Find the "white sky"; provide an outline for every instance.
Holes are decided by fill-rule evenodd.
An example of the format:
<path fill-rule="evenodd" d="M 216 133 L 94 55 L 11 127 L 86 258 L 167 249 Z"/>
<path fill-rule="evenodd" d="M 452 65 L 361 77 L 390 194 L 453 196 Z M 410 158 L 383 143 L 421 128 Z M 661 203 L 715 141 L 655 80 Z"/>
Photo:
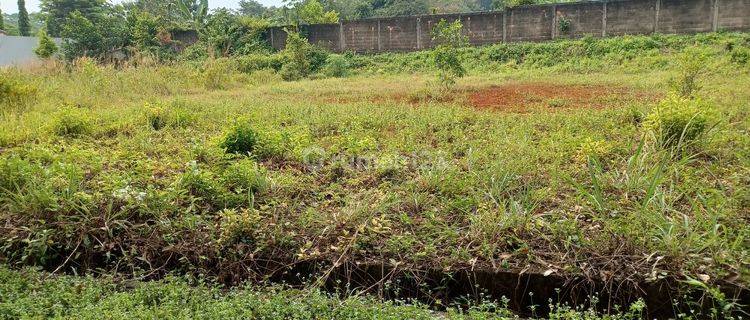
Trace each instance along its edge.
<path fill-rule="evenodd" d="M 209 5 L 213 8 L 218 8 L 222 7 L 231 8 L 237 8 L 238 6 L 239 0 L 209 0 Z M 10 14 L 17 12 L 17 0 L 0 0 L 0 8 L 3 13 Z M 26 9 L 30 12 L 35 12 L 39 11 L 39 6 L 40 0 L 26 0 Z M 257 0 L 265 6 L 279 6 L 282 4 L 282 0 Z M 109 0 L 112 2 L 122 2 L 122 0 Z"/>

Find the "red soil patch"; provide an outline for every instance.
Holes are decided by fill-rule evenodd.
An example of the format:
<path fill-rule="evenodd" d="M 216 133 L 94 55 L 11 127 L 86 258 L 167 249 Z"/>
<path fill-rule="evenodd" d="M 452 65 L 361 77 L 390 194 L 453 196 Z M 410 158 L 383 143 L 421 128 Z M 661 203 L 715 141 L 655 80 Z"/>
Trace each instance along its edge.
<path fill-rule="evenodd" d="M 481 89 L 470 93 L 467 99 L 468 104 L 476 108 L 518 112 L 529 112 L 532 108 L 555 109 L 586 108 L 602 108 L 611 107 L 634 101 L 652 101 L 656 98 L 655 94 L 624 87 L 614 87 L 599 85 L 560 85 L 545 83 L 524 83 L 522 84 L 508 84 Z"/>

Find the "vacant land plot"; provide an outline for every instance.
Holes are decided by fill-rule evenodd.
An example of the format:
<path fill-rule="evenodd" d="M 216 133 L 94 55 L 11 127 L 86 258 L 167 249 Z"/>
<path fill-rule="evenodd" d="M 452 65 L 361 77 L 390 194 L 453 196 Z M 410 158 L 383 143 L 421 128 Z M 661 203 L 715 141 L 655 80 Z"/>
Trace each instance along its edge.
<path fill-rule="evenodd" d="M 603 295 L 598 307 L 616 314 L 615 304 L 630 304 L 649 293 L 665 299 L 671 313 L 698 308 L 700 293 L 729 312 L 743 309 L 732 302 L 750 282 L 749 264 L 750 214 L 750 66 L 732 53 L 750 45 L 747 34 L 635 39 L 656 47 L 631 46 L 618 49 L 618 55 L 580 56 L 575 62 L 558 60 L 560 48 L 636 42 L 631 38 L 538 44 L 536 55 L 514 59 L 512 46 L 467 49 L 463 55 L 486 57 L 469 65 L 469 74 L 449 90 L 436 85 L 429 67 L 397 72 L 404 58 L 420 62 L 420 53 L 351 58 L 354 74 L 348 77 L 284 82 L 271 69 L 242 73 L 228 66 L 221 78 L 186 64 L 116 68 L 81 60 L 72 65 L 2 71 L 2 79 L 15 93 L 4 100 L 0 128 L 0 259 L 9 266 L 42 266 L 49 271 L 119 275 L 100 284 L 107 300 L 80 302 L 87 306 L 131 300 L 129 294 L 150 296 L 150 284 L 136 284 L 136 293 L 112 283 L 120 279 L 159 279 L 169 274 L 206 277 L 212 283 L 235 285 L 248 281 L 308 282 L 350 293 L 365 289 L 385 297 L 417 297 L 434 307 L 467 306 L 505 294 L 513 299 L 504 306 L 529 315 L 534 308 L 550 310 L 546 297 L 582 303 L 589 293 Z M 705 56 L 694 91 L 680 95 L 687 70 L 681 59 L 691 49 Z M 40 274 L 2 270 L 1 275 L 15 283 L 35 283 Z M 480 276 L 490 278 L 469 282 L 474 291 L 448 291 L 446 281 Z M 547 288 L 535 298 L 524 287 L 518 291 L 520 281 L 531 279 Z M 239 303 L 248 297 L 273 293 L 232 293 L 214 303 Z M 157 295 L 167 300 L 185 284 L 171 283 Z M 488 274 L 507 275 L 512 283 L 494 282 Z M 56 287 L 87 280 L 51 279 Z M 405 309 L 416 317 L 437 316 L 423 310 Z M 311 303 L 337 305 L 316 293 Z M 17 305 L 0 309 L 12 316 L 22 314 Z M 390 305 L 382 312 L 407 312 Z M 210 289 L 198 286 L 196 293 L 210 295 Z M 28 300 L 3 301 L 5 307 Z M 343 307 L 365 303 L 350 299 Z M 261 311 L 277 305 L 253 305 Z M 471 293 L 471 299 L 461 301 L 457 296 Z M 357 277 L 350 286 L 337 284 Z"/>

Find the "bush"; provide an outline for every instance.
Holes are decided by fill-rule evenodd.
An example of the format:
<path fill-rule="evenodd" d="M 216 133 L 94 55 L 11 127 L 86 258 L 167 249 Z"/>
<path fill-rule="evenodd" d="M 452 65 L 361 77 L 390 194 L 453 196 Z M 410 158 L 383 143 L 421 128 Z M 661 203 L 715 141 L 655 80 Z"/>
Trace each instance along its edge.
<path fill-rule="evenodd" d="M 43 59 L 47 59 L 51 57 L 58 51 L 58 47 L 44 29 L 41 29 L 38 35 L 39 40 L 38 47 L 34 51 L 38 57 Z"/>
<path fill-rule="evenodd" d="M 202 75 L 205 88 L 210 90 L 219 89 L 224 89 L 230 81 L 232 77 L 237 69 L 237 67 L 233 61 L 225 58 L 208 60 L 204 65 Z"/>
<path fill-rule="evenodd" d="M 461 33 L 463 27 L 460 21 L 456 21 L 449 23 L 444 19 L 442 19 L 433 29 L 432 34 L 433 41 L 439 43 L 432 52 L 432 56 L 435 66 L 439 71 L 438 76 L 440 83 L 445 86 L 449 86 L 455 84 L 455 79 L 462 77 L 467 73 L 462 65 L 458 55 L 458 48 L 465 46 L 469 39 Z"/>
<path fill-rule="evenodd" d="M 69 136 L 73 137 L 78 136 L 85 135 L 91 132 L 92 126 L 92 121 L 85 111 L 78 108 L 70 107 L 64 107 L 57 115 L 53 128 L 54 133 L 60 136 Z"/>
<path fill-rule="evenodd" d="M 283 79 L 289 81 L 294 81 L 309 76 L 310 74 L 319 70 L 325 65 L 328 58 L 328 53 L 323 49 L 309 44 L 307 40 L 298 33 L 291 31 L 287 31 L 287 37 L 286 46 L 283 55 L 286 61 L 280 72 Z"/>
<path fill-rule="evenodd" d="M 738 47 L 740 48 L 734 48 L 731 53 L 731 61 L 738 64 L 744 65 L 748 64 L 749 61 L 750 63 L 750 49 L 742 47 Z"/>
<path fill-rule="evenodd" d="M 220 147 L 224 149 L 228 153 L 248 155 L 252 153 L 257 148 L 258 142 L 258 135 L 249 123 L 245 121 L 242 121 L 233 126 L 225 135 L 220 144 Z"/>
<path fill-rule="evenodd" d="M 222 178 L 224 185 L 232 191 L 239 194 L 250 192 L 255 193 L 263 191 L 266 187 L 267 182 L 265 177 L 265 173 L 259 165 L 254 161 L 249 159 L 245 159 L 231 165 L 225 171 Z"/>
<path fill-rule="evenodd" d="M 671 86 L 673 90 L 682 97 L 687 98 L 693 97 L 695 93 L 701 89 L 699 81 L 701 76 L 706 72 L 706 64 L 708 60 L 707 52 L 694 48 L 689 48 L 680 54 L 677 61 L 679 72 L 677 76 L 671 80 Z"/>
<path fill-rule="evenodd" d="M 19 77 L 9 72 L 0 72 L 0 104 L 4 104 L 10 106 L 19 106 L 27 104 L 31 100 L 36 97 L 37 92 L 37 88 L 30 84 L 22 82 Z"/>
<path fill-rule="evenodd" d="M 327 60 L 326 64 L 322 69 L 323 74 L 328 77 L 346 77 L 349 73 L 349 62 L 344 56 L 340 55 L 330 55 Z"/>
<path fill-rule="evenodd" d="M 168 110 L 159 105 L 155 106 L 146 103 L 144 107 L 146 110 L 146 117 L 149 124 L 151 128 L 158 131 L 167 126 L 169 121 L 170 115 Z"/>
<path fill-rule="evenodd" d="M 265 54 L 251 54 L 237 58 L 238 68 L 239 71 L 245 73 L 251 73 L 257 71 L 268 69 L 272 69 L 277 71 L 281 69 L 284 63 L 284 58 L 282 55 L 276 54 L 269 55 Z"/>
<path fill-rule="evenodd" d="M 678 96 L 674 94 L 661 102 L 651 113 L 647 115 L 644 123 L 644 127 L 652 131 L 655 135 L 658 142 L 664 147 L 680 147 L 699 138 L 707 129 L 711 120 L 710 110 L 706 104 L 700 99 L 691 99 Z"/>

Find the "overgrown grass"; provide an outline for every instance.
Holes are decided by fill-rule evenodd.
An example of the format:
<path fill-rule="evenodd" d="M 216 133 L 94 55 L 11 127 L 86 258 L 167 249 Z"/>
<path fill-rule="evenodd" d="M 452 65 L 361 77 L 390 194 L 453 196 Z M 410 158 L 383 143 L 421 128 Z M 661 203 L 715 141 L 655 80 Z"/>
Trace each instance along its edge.
<path fill-rule="evenodd" d="M 690 276 L 711 287 L 727 281 L 746 286 L 750 280 L 747 224 L 750 201 L 749 68 L 737 60 L 735 51 L 748 46 L 746 34 L 711 34 L 695 36 L 666 36 L 589 39 L 538 44 L 499 45 L 463 51 L 473 64 L 448 99 L 403 99 L 432 87 L 431 68 L 421 65 L 426 53 L 348 57 L 355 74 L 342 78 L 282 82 L 274 71 L 220 71 L 234 63 L 220 62 L 212 72 L 188 65 L 114 69 L 83 60 L 69 67 L 9 71 L 16 79 L 36 88 L 35 101 L 21 108 L 5 107 L 0 128 L 0 206 L 2 213 L 0 257 L 12 266 L 40 265 L 72 272 L 98 268 L 134 276 L 179 272 L 204 275 L 234 282 L 263 275 L 254 270 L 255 261 L 301 262 L 382 261 L 400 268 L 451 270 L 474 268 L 591 276 L 607 281 L 639 281 Z M 628 88 L 628 92 L 601 98 L 601 109 L 553 101 L 528 102 L 528 113 L 474 109 L 465 95 L 495 85 L 534 82 L 564 85 L 599 85 Z M 686 47 L 706 53 L 707 72 L 697 79 L 701 102 L 665 119 L 656 107 L 682 70 L 677 58 Z M 694 108 L 711 107 L 711 117 L 703 119 L 699 134 L 675 127 L 668 123 L 694 123 Z M 676 149 L 663 142 L 676 138 L 690 132 L 690 142 Z"/>

